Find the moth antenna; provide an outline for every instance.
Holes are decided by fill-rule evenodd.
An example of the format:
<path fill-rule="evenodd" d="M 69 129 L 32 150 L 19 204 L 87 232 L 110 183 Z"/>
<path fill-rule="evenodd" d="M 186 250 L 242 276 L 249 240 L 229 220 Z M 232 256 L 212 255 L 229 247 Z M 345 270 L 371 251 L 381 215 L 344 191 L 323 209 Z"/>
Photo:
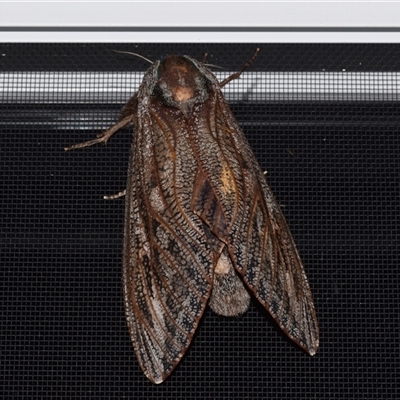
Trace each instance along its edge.
<path fill-rule="evenodd" d="M 112 50 L 114 51 L 114 52 L 123 54 L 127 54 L 139 57 L 148 62 L 151 64 L 153 64 L 153 62 L 145 57 L 139 54 L 131 52 L 125 51 Z"/>
<path fill-rule="evenodd" d="M 225 67 L 217 66 L 219 65 L 209 64 L 205 64 L 203 63 L 204 66 L 208 67 L 212 67 L 222 69 Z"/>

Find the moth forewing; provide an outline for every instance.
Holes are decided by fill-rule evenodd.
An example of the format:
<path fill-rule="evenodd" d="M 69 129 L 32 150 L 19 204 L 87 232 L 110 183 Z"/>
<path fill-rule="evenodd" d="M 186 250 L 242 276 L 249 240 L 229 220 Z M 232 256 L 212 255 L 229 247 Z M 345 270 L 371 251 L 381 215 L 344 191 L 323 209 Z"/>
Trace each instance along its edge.
<path fill-rule="evenodd" d="M 269 312 L 288 336 L 312 355 L 318 349 L 318 326 L 311 293 L 304 270 L 285 220 L 244 135 L 222 95 L 221 87 L 239 76 L 254 61 L 255 55 L 241 70 L 220 83 L 205 65 L 187 56 L 168 56 L 152 65 L 146 73 L 138 91 L 124 108 L 119 122 L 96 139 L 67 149 L 84 147 L 107 140 L 120 128 L 132 122 L 135 126 L 128 171 L 123 259 L 123 286 L 125 310 L 131 339 L 140 365 L 146 376 L 154 383 L 160 383 L 166 379 L 186 352 L 207 304 L 217 313 L 226 316 L 241 314 L 247 310 L 250 298 L 245 285 Z"/>

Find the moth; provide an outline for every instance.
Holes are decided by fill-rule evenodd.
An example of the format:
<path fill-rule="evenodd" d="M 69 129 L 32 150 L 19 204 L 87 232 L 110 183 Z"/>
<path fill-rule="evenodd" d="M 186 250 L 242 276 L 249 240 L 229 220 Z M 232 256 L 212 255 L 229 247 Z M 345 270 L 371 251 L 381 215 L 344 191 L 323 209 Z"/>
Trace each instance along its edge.
<path fill-rule="evenodd" d="M 312 356 L 316 353 L 319 343 L 318 325 L 311 292 L 304 269 L 287 224 L 262 171 L 243 133 L 223 96 L 221 88 L 232 80 L 237 79 L 256 57 L 258 51 L 240 71 L 220 82 L 205 64 L 187 56 L 171 55 L 153 63 L 145 74 L 137 93 L 125 105 L 118 123 L 93 140 L 65 148 L 69 150 L 106 142 L 119 129 L 129 124 L 134 124 L 126 190 L 115 197 L 125 195 L 126 203 L 123 255 L 123 294 L 127 323 L 138 361 L 144 373 L 151 382 L 159 384 L 171 374 L 187 350 L 207 305 L 216 313 L 223 316 L 236 316 L 248 310 L 251 292 L 272 316 L 287 336 Z"/>

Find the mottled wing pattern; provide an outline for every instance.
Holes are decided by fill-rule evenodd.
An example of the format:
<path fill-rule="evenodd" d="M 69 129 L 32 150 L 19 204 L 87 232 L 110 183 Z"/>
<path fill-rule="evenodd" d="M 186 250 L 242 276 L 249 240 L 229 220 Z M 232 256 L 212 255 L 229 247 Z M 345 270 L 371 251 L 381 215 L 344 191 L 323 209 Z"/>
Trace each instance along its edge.
<path fill-rule="evenodd" d="M 279 206 L 266 182 L 265 177 L 246 139 L 224 99 L 219 88 L 215 86 L 209 101 L 207 123 L 203 128 L 199 136 L 192 132 L 197 154 L 205 176 L 204 180 L 210 183 L 218 203 L 218 219 L 211 213 L 204 220 L 216 236 L 226 244 L 235 267 L 248 287 L 273 317 L 286 334 L 313 356 L 318 348 L 318 326 L 311 293 L 303 267 L 288 227 Z"/>
<path fill-rule="evenodd" d="M 168 56 L 162 61 L 155 62 L 146 73 L 138 92 L 125 106 L 119 122 L 97 138 L 77 145 L 69 146 L 66 150 L 82 148 L 108 140 L 117 130 L 132 122 L 135 126 L 127 182 L 123 266 L 123 287 L 126 318 L 138 361 L 146 376 L 154 383 L 161 383 L 172 371 L 188 348 L 208 301 L 215 312 L 228 316 L 240 314 L 247 309 L 250 299 L 243 282 L 271 314 L 287 335 L 311 354 L 315 354 L 318 346 L 318 327 L 312 297 L 302 265 L 286 222 L 258 164 L 241 130 L 221 93 L 220 87 L 238 76 L 254 60 L 255 54 L 242 70 L 223 81 L 220 86 L 213 74 L 202 64 L 188 57 Z"/>
<path fill-rule="evenodd" d="M 128 325 L 138 360 L 146 376 L 154 383 L 160 383 L 170 374 L 187 349 L 207 303 L 211 290 L 213 258 L 204 229 L 206 225 L 190 210 L 191 190 L 187 190 L 196 175 L 196 162 L 184 132 L 184 124 L 180 122 L 176 110 L 147 103 L 147 108 L 139 109 L 138 127 L 136 126 L 128 175 L 130 179 L 127 188 L 123 277 L 124 299 Z"/>

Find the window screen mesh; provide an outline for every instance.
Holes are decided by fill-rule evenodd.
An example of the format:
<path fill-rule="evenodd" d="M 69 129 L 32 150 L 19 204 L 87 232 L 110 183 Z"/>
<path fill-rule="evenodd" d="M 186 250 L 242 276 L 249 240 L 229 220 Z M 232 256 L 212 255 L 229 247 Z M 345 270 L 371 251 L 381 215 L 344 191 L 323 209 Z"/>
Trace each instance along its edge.
<path fill-rule="evenodd" d="M 400 150 L 400 46 L 380 44 L 139 44 L 0 44 L 1 126 L 1 273 L 0 282 L 1 336 L 0 389 L 2 398 L 59 398 L 273 399 L 399 399 L 400 370 L 399 293 L 400 185 L 399 166 Z M 258 46 L 262 49 L 256 61 L 240 80 L 233 81 L 223 90 L 255 153 L 284 212 L 302 258 L 313 291 L 321 332 L 321 345 L 316 357 L 309 356 L 288 340 L 254 299 L 248 312 L 237 318 L 222 318 L 207 309 L 188 352 L 166 383 L 153 386 L 140 371 L 128 334 L 122 302 L 121 268 L 124 210 L 124 199 L 105 201 L 102 196 L 124 190 L 132 129 L 124 129 L 106 144 L 66 153 L 62 147 L 88 140 L 115 122 L 123 104 L 135 91 L 148 64 L 142 59 L 112 52 L 116 50 L 133 51 L 154 60 L 168 54 L 187 54 L 201 60 L 208 52 L 208 62 L 224 68 L 215 70 L 220 79 L 241 68 Z"/>

